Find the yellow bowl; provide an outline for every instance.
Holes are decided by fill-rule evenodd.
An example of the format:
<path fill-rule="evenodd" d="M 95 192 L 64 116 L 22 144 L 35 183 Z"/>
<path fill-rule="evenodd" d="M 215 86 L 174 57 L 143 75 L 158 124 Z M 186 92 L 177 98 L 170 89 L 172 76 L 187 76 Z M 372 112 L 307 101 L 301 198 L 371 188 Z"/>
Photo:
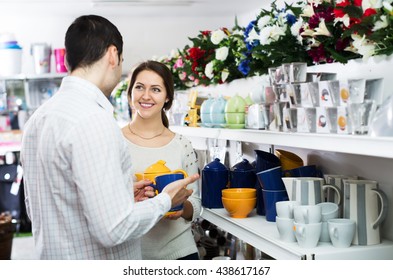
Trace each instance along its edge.
<path fill-rule="evenodd" d="M 251 211 L 255 208 L 257 198 L 239 199 L 234 199 L 222 197 L 222 200 L 224 208 L 225 208 L 232 218 L 246 218 Z"/>
<path fill-rule="evenodd" d="M 297 155 L 296 154 L 285 150 L 277 149 L 275 152 L 277 156 L 280 160 L 282 168 L 282 170 L 288 170 L 304 166 L 304 163 L 302 159 Z"/>
<path fill-rule="evenodd" d="M 223 189 L 222 192 L 222 197 L 228 198 L 239 199 L 255 198 L 256 196 L 256 189 L 254 188 L 230 188 L 226 189 Z"/>

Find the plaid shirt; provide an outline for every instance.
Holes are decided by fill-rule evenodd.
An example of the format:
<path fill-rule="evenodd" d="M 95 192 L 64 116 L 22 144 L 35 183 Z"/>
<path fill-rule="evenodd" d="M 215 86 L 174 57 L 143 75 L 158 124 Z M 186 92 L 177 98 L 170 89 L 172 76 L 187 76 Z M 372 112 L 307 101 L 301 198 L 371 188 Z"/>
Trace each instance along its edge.
<path fill-rule="evenodd" d="M 140 237 L 151 229 L 172 205 L 168 194 L 160 194 L 155 198 L 138 203 L 134 203 L 132 187 L 131 160 L 126 143 L 116 122 L 113 117 L 113 106 L 97 87 L 85 80 L 72 76 L 64 77 L 60 90 L 33 114 L 25 126 L 22 143 L 21 159 L 23 167 L 27 209 L 32 222 L 36 251 L 40 259 L 141 259 L 140 244 Z"/>

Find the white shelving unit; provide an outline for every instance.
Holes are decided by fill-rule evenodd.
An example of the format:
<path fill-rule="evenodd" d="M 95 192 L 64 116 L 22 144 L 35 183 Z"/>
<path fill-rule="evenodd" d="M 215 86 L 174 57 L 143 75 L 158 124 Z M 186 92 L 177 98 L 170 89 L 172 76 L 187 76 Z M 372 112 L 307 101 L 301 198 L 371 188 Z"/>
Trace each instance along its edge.
<path fill-rule="evenodd" d="M 21 143 L 5 143 L 7 144 L 0 143 L 0 156 L 3 155 L 4 155 L 8 152 L 19 152 L 21 149 Z"/>
<path fill-rule="evenodd" d="M 176 126 L 171 128 L 173 131 L 191 137 L 200 137 L 231 140 L 235 141 L 250 142 L 260 144 L 276 145 L 283 146 L 306 149 L 310 149 L 333 152 L 338 152 L 388 158 L 393 158 L 393 137 L 370 137 L 362 135 L 340 135 L 328 134 L 306 133 L 293 133 L 246 129 L 231 129 L 209 128 L 197 127 L 199 128 Z"/>
<path fill-rule="evenodd" d="M 297 243 L 285 243 L 280 240 L 275 223 L 266 221 L 265 217 L 257 215 L 254 210 L 246 219 L 235 219 L 230 217 L 225 209 L 211 209 L 203 208 L 202 217 L 206 219 L 276 259 L 314 259 L 318 260 L 327 259 L 393 259 L 393 241 L 383 240 L 379 245 L 363 246 L 352 245 L 351 247 L 342 249 L 333 247 L 331 243 L 319 242 L 318 247 L 307 249 L 299 247 Z M 349 135 L 290 133 L 244 129 L 237 130 L 233 129 L 182 127 L 173 125 L 172 130 L 187 137 L 212 138 L 272 145 L 284 146 L 298 148 L 368 156 L 393 159 L 393 138 L 389 138 Z"/>

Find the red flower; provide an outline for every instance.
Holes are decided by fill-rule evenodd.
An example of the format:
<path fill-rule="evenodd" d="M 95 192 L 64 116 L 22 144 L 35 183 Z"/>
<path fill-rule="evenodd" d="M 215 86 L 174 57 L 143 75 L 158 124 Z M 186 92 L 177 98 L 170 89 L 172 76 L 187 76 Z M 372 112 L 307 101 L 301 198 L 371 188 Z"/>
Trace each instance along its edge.
<path fill-rule="evenodd" d="M 196 60 L 197 60 L 203 57 L 205 53 L 205 50 L 202 50 L 198 47 L 193 47 L 188 50 L 189 55 L 189 59 L 190 58 L 195 61 Z"/>
<path fill-rule="evenodd" d="M 205 31 L 201 31 L 201 34 L 206 37 L 208 37 L 210 35 L 211 31 L 207 30 Z"/>
<path fill-rule="evenodd" d="M 354 0 L 354 5 L 360 7 L 362 6 L 362 0 Z"/>
<path fill-rule="evenodd" d="M 334 11 L 333 11 L 335 15 L 336 18 L 340 18 L 345 16 L 343 15 L 347 14 L 342 11 L 344 10 L 338 9 L 334 9 Z"/>
<path fill-rule="evenodd" d="M 377 14 L 376 10 L 372 8 L 367 8 L 369 9 L 366 9 L 363 15 L 366 17 L 376 14 Z"/>

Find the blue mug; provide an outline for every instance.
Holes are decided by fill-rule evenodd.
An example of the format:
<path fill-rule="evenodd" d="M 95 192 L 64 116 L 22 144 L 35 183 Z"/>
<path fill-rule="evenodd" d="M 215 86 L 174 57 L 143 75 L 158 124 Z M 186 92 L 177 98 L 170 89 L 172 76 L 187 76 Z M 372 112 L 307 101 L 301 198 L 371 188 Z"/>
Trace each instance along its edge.
<path fill-rule="evenodd" d="M 285 186 L 282 180 L 282 171 L 281 166 L 280 166 L 272 168 L 257 173 L 257 177 L 263 190 L 285 190 Z"/>
<path fill-rule="evenodd" d="M 157 176 L 155 179 L 156 185 L 155 183 L 154 188 L 156 192 L 156 194 L 161 193 L 164 188 L 169 184 L 175 181 L 182 179 L 184 179 L 184 175 L 180 173 L 175 173 L 173 174 L 168 174 Z M 183 209 L 183 204 L 180 204 L 170 209 L 167 214 L 169 214 Z"/>
<path fill-rule="evenodd" d="M 288 195 L 286 190 L 271 191 L 267 190 L 262 190 L 263 192 L 264 205 L 265 205 L 266 220 L 271 222 L 275 222 L 277 214 L 276 209 L 276 202 L 281 201 L 288 201 L 289 199 Z"/>

